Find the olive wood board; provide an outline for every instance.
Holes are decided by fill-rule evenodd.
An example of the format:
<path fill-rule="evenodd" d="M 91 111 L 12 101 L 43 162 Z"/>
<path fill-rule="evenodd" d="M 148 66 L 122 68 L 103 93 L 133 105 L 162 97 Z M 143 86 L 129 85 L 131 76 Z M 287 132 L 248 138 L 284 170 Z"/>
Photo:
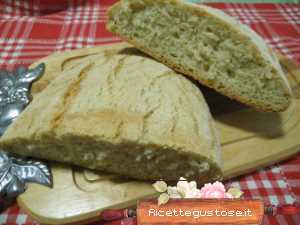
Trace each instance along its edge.
<path fill-rule="evenodd" d="M 297 153 L 300 149 L 300 67 L 285 57 L 280 56 L 280 61 L 285 70 L 293 91 L 292 105 L 284 113 L 272 113 L 260 112 L 231 100 L 201 86 L 202 91 L 210 107 L 218 129 L 221 140 L 225 179 L 236 177 L 283 160 Z M 36 184 L 29 184 L 26 192 L 18 197 L 18 204 L 34 219 L 43 224 L 83 224 L 88 221 L 99 220 L 101 211 L 106 209 L 130 207 L 135 206 L 139 199 L 157 195 L 150 182 L 135 181 L 116 177 L 112 175 L 98 173 L 83 169 L 55 163 L 51 163 L 54 185 L 52 189 Z M 57 53 L 41 60 L 33 65 L 42 61 L 49 65 L 62 65 L 72 58 L 78 58 L 101 51 L 104 47 L 95 47 L 88 49 L 84 49 L 63 53 Z"/>

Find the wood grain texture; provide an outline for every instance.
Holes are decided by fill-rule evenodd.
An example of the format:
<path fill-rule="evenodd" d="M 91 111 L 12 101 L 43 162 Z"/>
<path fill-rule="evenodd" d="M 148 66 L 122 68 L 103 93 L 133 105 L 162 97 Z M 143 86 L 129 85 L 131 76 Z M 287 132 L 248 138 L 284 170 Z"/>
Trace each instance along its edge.
<path fill-rule="evenodd" d="M 300 67 L 282 56 L 280 61 L 285 69 L 292 87 L 294 96 L 291 107 L 283 113 L 269 113 L 259 112 L 230 100 L 210 90 L 201 87 L 212 112 L 221 137 L 222 151 L 226 179 L 250 172 L 290 157 L 300 151 L 300 141 L 299 137 L 300 129 Z M 106 174 L 98 174 L 85 170 L 57 164 L 53 164 L 52 168 L 54 180 L 54 188 L 50 189 L 36 184 L 30 184 L 27 191 L 18 198 L 18 204 L 35 219 L 43 224 L 58 224 L 81 223 L 86 220 L 97 220 L 102 210 L 110 208 L 122 208 L 136 205 L 138 199 L 156 195 L 151 183 L 126 180 Z M 87 54 L 85 49 L 67 53 L 60 53 L 65 60 L 74 57 Z M 49 57 L 49 62 L 57 61 L 53 65 L 58 66 L 58 59 Z M 88 49 L 90 53 L 97 49 Z M 76 62 L 69 61 L 69 66 Z M 49 68 L 55 70 L 54 66 Z"/>

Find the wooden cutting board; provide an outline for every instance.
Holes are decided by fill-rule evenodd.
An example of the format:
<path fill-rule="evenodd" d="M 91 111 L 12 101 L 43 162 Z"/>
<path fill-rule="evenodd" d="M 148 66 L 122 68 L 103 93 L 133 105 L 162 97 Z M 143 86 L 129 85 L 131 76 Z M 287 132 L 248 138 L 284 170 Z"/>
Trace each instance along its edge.
<path fill-rule="evenodd" d="M 225 173 L 225 179 L 248 173 L 287 158 L 297 153 L 300 149 L 300 68 L 288 59 L 281 57 L 281 63 L 285 69 L 293 90 L 294 97 L 290 108 L 282 113 L 269 113 L 259 112 L 224 97 L 211 90 L 201 87 L 209 105 L 220 133 Z M 101 174 L 75 167 L 52 163 L 54 185 L 52 189 L 36 184 L 29 184 L 26 192 L 16 199 L 20 206 L 35 219 L 44 224 L 67 224 L 74 223 L 83 224 L 83 221 L 91 221 L 99 219 L 101 211 L 110 208 L 121 208 L 134 206 L 139 199 L 156 195 L 151 183 L 123 179 L 106 174 Z M 56 54 L 41 60 L 45 62 L 48 70 L 56 70 L 71 60 L 76 60 L 90 54 L 100 51 L 103 47 L 89 49 L 77 50 L 71 52 Z M 33 92 L 37 91 L 34 86 Z"/>

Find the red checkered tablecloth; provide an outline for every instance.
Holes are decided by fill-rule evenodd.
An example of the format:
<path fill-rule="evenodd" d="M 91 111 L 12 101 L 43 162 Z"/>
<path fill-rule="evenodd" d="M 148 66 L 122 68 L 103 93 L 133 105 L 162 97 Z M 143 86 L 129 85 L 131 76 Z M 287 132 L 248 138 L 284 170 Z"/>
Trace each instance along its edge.
<path fill-rule="evenodd" d="M 120 42 L 119 38 L 114 36 L 105 29 L 106 13 L 108 7 L 117 0 L 63 1 L 65 0 L 14 0 L 0 0 L 0 68 L 12 69 L 21 65 L 28 65 L 34 61 L 55 51 L 60 51 L 115 42 Z M 300 5 L 286 4 L 219 4 L 209 4 L 220 9 L 249 25 L 261 35 L 274 48 L 296 62 L 300 63 Z M 245 198 L 261 198 L 268 204 L 279 205 L 300 203 L 300 154 L 287 161 L 228 182 L 226 184 L 240 187 L 245 193 Z M 0 216 L 0 224 L 38 224 L 31 219 L 15 205 L 4 212 Z M 283 225 L 300 224 L 300 215 L 295 214 L 289 215 L 266 216 L 263 224 L 278 224 Z M 133 219 L 127 219 L 122 222 L 117 222 L 113 224 L 137 224 Z"/>

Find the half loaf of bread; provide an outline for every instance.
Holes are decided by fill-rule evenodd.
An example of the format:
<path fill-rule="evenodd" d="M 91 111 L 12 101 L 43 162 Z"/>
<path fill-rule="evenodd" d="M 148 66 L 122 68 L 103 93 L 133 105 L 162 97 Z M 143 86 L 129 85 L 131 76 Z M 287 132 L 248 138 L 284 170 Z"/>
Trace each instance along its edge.
<path fill-rule="evenodd" d="M 117 34 L 143 51 L 174 69 L 185 74 L 231 98 L 266 111 L 284 111 L 290 103 L 290 91 L 288 82 L 273 51 L 269 49 L 262 38 L 251 29 L 219 10 L 206 6 L 187 3 L 177 0 L 121 0 L 110 9 L 107 27 L 112 32 Z"/>
<path fill-rule="evenodd" d="M 136 49 L 129 48 L 121 51 L 109 50 L 86 57 L 76 65 L 71 66 L 58 76 L 42 91 L 36 94 L 32 102 L 8 129 L 0 140 L 0 147 L 7 151 L 22 155 L 63 162 L 143 180 L 176 180 L 181 176 L 202 182 L 206 182 L 221 178 L 219 142 L 214 127 L 211 115 L 204 99 L 198 88 L 186 78 L 174 72 L 166 66 L 140 54 Z"/>

